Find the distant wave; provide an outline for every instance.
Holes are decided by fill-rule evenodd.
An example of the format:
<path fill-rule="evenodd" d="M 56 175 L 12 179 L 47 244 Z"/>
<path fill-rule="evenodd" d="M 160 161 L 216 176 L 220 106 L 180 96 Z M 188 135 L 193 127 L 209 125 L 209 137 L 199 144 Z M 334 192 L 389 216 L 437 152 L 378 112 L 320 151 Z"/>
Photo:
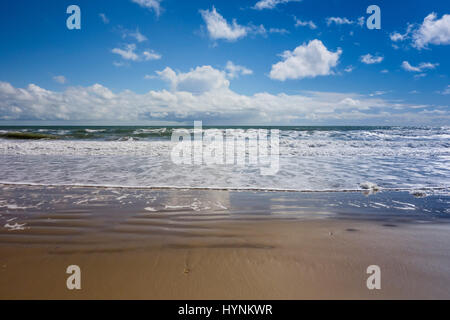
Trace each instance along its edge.
<path fill-rule="evenodd" d="M 152 127 L 132 126 L 82 127 L 78 126 L 74 127 L 62 126 L 43 127 L 37 126 L 35 127 L 0 127 L 0 138 L 15 139 L 47 139 L 80 140 L 119 141 L 132 139 L 133 140 L 169 140 L 174 130 L 183 129 L 193 132 L 193 128 L 188 126 L 184 127 Z M 273 127 L 267 126 L 263 127 L 245 126 L 203 126 L 204 130 L 208 130 L 215 129 L 219 130 L 234 129 L 251 130 L 260 129 L 277 129 L 281 131 L 281 134 L 294 137 L 307 137 L 312 135 L 321 136 L 327 136 L 331 138 L 342 139 L 346 139 L 346 137 L 356 138 L 359 136 L 365 139 L 395 139 L 399 137 L 405 138 L 418 139 L 424 138 L 429 139 L 440 138 L 441 134 L 447 133 L 447 140 L 449 137 L 449 129 L 446 127 L 432 128 L 428 127 L 394 127 L 372 126 L 283 126 Z M 430 137 L 429 132 L 434 132 L 436 136 Z M 416 133 L 423 133 L 419 135 Z"/>
<path fill-rule="evenodd" d="M 2 132 L 4 133 L 0 133 L 0 138 L 8 139 L 27 140 L 34 140 L 51 139 L 49 140 L 59 139 L 60 137 L 54 135 L 48 134 L 37 133 L 27 132 Z"/>

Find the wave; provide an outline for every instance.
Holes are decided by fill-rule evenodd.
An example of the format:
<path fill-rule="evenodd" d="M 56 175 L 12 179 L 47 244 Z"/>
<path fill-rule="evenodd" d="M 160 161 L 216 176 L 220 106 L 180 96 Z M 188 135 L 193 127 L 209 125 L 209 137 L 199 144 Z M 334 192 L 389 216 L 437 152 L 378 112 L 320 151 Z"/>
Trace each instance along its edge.
<path fill-rule="evenodd" d="M 55 135 L 38 133 L 20 132 L 2 132 L 4 133 L 0 133 L 0 138 L 8 139 L 25 140 L 44 140 L 42 139 L 55 140 L 61 138 Z"/>
<path fill-rule="evenodd" d="M 379 186 L 381 190 L 411 190 L 429 187 L 448 187 L 450 171 L 450 128 L 396 128 L 383 129 L 347 127 L 341 130 L 336 127 L 326 129 L 301 131 L 301 127 L 280 130 L 279 146 L 279 170 L 275 176 L 261 176 L 260 169 L 268 164 L 238 166 L 222 164 L 200 165 L 177 165 L 170 159 L 174 144 L 169 137 L 175 127 L 62 127 L 42 128 L 26 127 L 20 129 L 20 135 L 35 138 L 28 141 L 13 141 L 11 135 L 19 131 L 16 127 L 0 134 L 10 134 L 9 140 L 0 139 L 0 181 L 58 184 L 71 184 L 129 187 L 150 186 L 154 188 L 173 186 L 182 189 L 193 187 L 203 189 L 211 188 L 236 190 L 313 191 L 360 191 L 362 182 L 369 181 Z M 61 139 L 49 139 L 48 134 Z M 222 132 L 228 128 L 221 128 Z"/>
<path fill-rule="evenodd" d="M 373 141 L 378 140 L 391 141 L 395 141 L 399 139 L 425 141 L 435 140 L 448 141 L 449 136 L 449 130 L 445 127 L 434 128 L 424 127 L 373 127 L 351 126 L 294 126 L 286 127 L 282 126 L 278 127 L 262 126 L 258 127 L 244 126 L 203 126 L 204 131 L 213 130 L 218 130 L 223 132 L 227 129 L 248 130 L 264 129 L 268 130 L 273 129 L 279 129 L 281 136 L 297 139 L 322 138 L 338 140 L 356 140 Z M 51 139 L 56 137 L 63 140 L 88 140 L 111 141 L 125 140 L 123 138 L 133 138 L 133 140 L 170 140 L 172 133 L 176 130 L 182 129 L 187 130 L 192 134 L 193 128 L 189 126 L 181 127 L 142 127 L 134 126 L 128 127 L 124 126 L 94 127 L 74 127 L 62 126 L 60 127 L 15 127 L 13 129 L 6 127 L 0 127 L 0 138 L 22 139 L 27 136 L 33 139 L 33 135 L 37 139 Z M 42 134 L 49 136 L 41 137 Z"/>

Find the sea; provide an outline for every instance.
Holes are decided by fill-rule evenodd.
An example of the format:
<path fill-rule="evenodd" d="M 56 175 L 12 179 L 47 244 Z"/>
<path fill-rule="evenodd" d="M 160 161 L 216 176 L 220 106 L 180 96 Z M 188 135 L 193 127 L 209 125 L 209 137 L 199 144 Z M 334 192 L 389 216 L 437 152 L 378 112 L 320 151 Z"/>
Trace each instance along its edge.
<path fill-rule="evenodd" d="M 42 185 L 159 188 L 186 188 L 264 190 L 280 190 L 304 192 L 326 191 L 330 192 L 371 189 L 382 190 L 425 190 L 440 191 L 448 194 L 450 186 L 450 127 L 408 127 L 322 126 L 256 127 L 203 127 L 204 133 L 213 130 L 225 133 L 227 129 L 250 131 L 264 130 L 279 130 L 279 168 L 275 175 L 261 175 L 258 165 L 202 164 L 176 164 L 170 156 L 176 142 L 171 139 L 173 133 L 181 129 L 193 132 L 193 127 L 103 126 L 2 126 L 0 130 L 0 184 L 27 184 Z"/>

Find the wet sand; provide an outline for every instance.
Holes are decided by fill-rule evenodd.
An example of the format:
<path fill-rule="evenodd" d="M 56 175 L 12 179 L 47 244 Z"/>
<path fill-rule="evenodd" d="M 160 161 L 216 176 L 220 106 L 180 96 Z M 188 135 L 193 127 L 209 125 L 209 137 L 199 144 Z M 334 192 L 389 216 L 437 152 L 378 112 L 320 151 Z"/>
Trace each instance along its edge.
<path fill-rule="evenodd" d="M 441 215 L 435 216 L 422 211 L 402 210 L 403 214 L 377 206 L 384 214 L 368 214 L 372 207 L 361 205 L 357 214 L 346 203 L 362 204 L 366 201 L 377 203 L 384 197 L 404 204 L 404 208 L 429 204 L 431 200 L 415 199 L 404 194 L 391 194 L 372 198 L 361 195 L 289 195 L 277 193 L 232 193 L 225 191 L 157 191 L 103 190 L 80 188 L 2 187 L 0 199 L 0 299 L 295 299 L 450 299 L 450 225 Z M 66 289 L 66 268 L 70 265 L 79 265 L 82 273 L 80 291 Z M 368 265 L 378 265 L 381 269 L 381 290 L 368 290 L 366 285 Z M 331 198 L 342 203 L 342 207 L 330 206 Z M 449 199 L 437 197 L 436 202 L 446 203 Z"/>

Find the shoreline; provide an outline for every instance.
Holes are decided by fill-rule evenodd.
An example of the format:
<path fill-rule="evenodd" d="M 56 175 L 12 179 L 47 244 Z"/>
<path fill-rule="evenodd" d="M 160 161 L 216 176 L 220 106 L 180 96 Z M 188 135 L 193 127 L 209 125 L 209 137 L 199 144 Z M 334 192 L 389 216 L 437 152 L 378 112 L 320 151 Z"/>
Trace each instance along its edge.
<path fill-rule="evenodd" d="M 270 192 L 274 193 L 278 192 L 295 193 L 361 193 L 365 194 L 369 193 L 388 192 L 395 192 L 434 191 L 450 190 L 450 186 L 405 188 L 390 188 L 380 187 L 375 185 L 376 189 L 371 188 L 349 189 L 323 189 L 319 190 L 305 189 L 293 189 L 271 188 L 245 187 L 240 188 L 236 187 L 208 187 L 176 186 L 144 186 L 110 185 L 88 184 L 50 184 L 26 182 L 4 182 L 0 181 L 0 187 L 16 186 L 35 187 L 58 187 L 65 188 L 69 187 L 74 188 L 87 188 L 108 189 L 141 190 L 153 190 L 157 191 L 172 190 L 214 191 L 231 191 L 239 192 L 243 191 L 254 192 Z"/>

